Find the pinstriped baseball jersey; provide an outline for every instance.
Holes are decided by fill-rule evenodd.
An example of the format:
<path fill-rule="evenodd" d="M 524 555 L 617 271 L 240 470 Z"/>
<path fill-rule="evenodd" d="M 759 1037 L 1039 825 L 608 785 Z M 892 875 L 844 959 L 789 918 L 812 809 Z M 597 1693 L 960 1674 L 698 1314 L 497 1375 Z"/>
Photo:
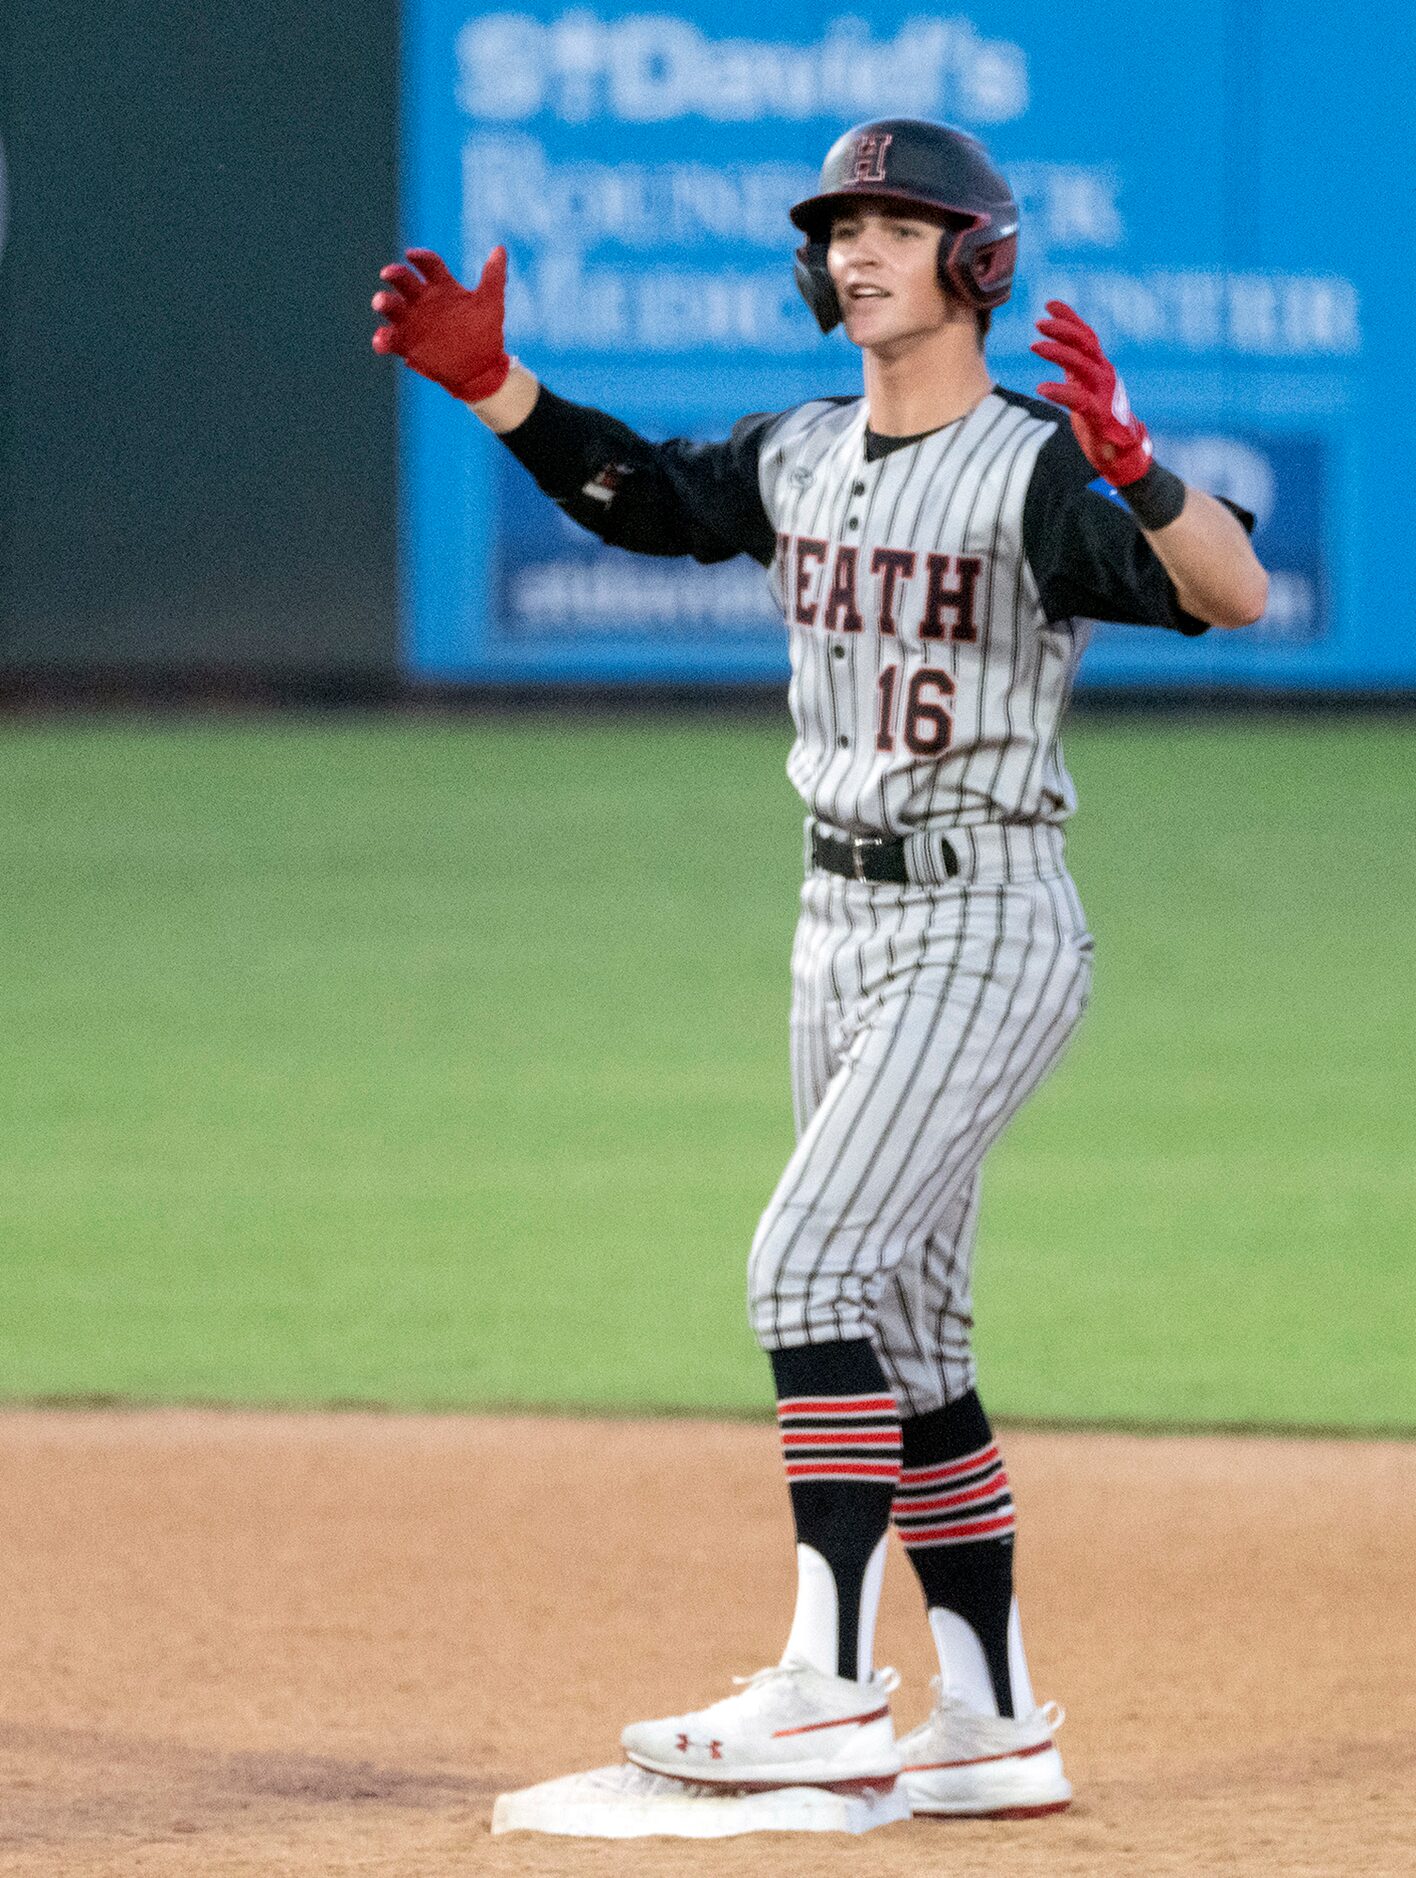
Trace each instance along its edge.
<path fill-rule="evenodd" d="M 689 555 L 708 564 L 744 552 L 763 564 L 788 628 L 792 665 L 789 699 L 797 732 L 788 772 L 815 819 L 844 832 L 915 837 L 922 831 L 999 824 L 1038 826 L 1063 822 L 1075 802 L 1057 738 L 1090 619 L 1114 620 L 1199 634 L 1207 627 L 1181 610 L 1173 587 L 1131 514 L 1092 487 L 1095 477 L 1057 406 L 996 386 L 968 415 L 916 439 L 878 438 L 868 428 L 865 400 L 828 399 L 742 420 L 723 444 L 650 443 L 614 419 L 543 391 L 527 421 L 503 440 L 567 514 L 611 543 L 646 554 Z"/>
<path fill-rule="evenodd" d="M 914 442 L 868 460 L 865 402 L 812 404 L 794 410 L 765 433 L 759 459 L 763 505 L 777 537 L 771 582 L 791 635 L 791 708 L 798 735 L 787 766 L 792 781 L 817 819 L 844 830 L 901 835 L 922 827 L 992 821 L 1056 821 L 1071 811 L 1074 797 L 1058 751 L 1058 731 L 1083 642 L 1082 630 L 1048 620 L 1022 546 L 1024 505 L 1040 450 L 1059 428 L 1054 420 L 993 392 L 966 416 Z"/>

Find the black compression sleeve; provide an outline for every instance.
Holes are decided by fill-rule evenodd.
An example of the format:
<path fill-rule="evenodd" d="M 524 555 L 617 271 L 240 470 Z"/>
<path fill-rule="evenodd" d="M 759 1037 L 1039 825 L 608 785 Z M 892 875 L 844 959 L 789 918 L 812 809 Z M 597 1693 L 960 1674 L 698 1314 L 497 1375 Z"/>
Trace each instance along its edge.
<path fill-rule="evenodd" d="M 529 416 L 516 428 L 501 434 L 501 441 L 528 470 L 546 494 L 558 499 L 577 491 L 599 466 L 617 454 L 628 455 L 645 442 L 613 416 L 563 399 L 542 384 Z"/>
<path fill-rule="evenodd" d="M 676 439 L 654 444 L 606 413 L 565 400 L 543 386 L 528 419 L 501 439 L 537 482 L 573 519 L 608 542 L 641 553 L 664 556 L 688 555 L 704 562 L 722 561 L 744 552 L 768 566 L 775 552 L 775 535 L 763 509 L 758 482 L 758 461 L 764 434 L 774 420 L 767 414 L 741 420 L 725 442 L 701 444 Z"/>

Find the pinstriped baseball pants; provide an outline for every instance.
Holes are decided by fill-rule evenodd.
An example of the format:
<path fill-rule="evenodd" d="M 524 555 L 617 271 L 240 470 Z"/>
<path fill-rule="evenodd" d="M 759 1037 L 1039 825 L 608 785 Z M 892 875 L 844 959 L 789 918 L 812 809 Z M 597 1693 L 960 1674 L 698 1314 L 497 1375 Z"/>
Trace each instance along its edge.
<path fill-rule="evenodd" d="M 1018 1109 L 1054 1065 L 1083 1015 L 1090 986 L 1092 944 L 1074 886 L 1058 860 L 1056 870 L 1012 879 L 1001 865 L 945 887 L 875 885 L 809 872 L 793 952 L 791 1034 L 797 1145 L 755 1235 L 748 1274 L 753 1331 L 765 1349 L 869 1337 L 905 1414 L 917 1416 L 957 1399 L 973 1386 L 971 1268 L 982 1158 Z"/>

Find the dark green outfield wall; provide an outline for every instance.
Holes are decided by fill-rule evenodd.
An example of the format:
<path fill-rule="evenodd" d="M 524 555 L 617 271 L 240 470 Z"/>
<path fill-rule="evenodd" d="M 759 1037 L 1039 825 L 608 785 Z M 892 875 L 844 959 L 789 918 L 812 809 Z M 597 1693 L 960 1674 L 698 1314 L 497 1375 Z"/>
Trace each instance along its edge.
<path fill-rule="evenodd" d="M 393 377 L 368 352 L 370 283 L 395 240 L 396 10 L 393 0 L 344 0 L 333 8 L 270 0 L 207 8 L 176 0 L 26 0 L 0 8 L 0 131 L 8 172 L 8 226 L 0 274 L 0 529 L 0 671 L 196 667 L 277 672 L 391 671 L 394 663 Z"/>

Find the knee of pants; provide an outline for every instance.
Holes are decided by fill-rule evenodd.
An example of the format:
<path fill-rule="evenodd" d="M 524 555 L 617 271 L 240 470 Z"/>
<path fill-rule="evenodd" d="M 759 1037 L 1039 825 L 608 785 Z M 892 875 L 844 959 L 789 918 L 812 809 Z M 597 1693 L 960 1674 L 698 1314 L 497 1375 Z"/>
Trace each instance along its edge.
<path fill-rule="evenodd" d="M 875 1348 L 904 1417 L 914 1418 L 945 1408 L 976 1388 L 978 1372 L 970 1349 L 890 1347 L 878 1336 Z"/>
<path fill-rule="evenodd" d="M 975 1385 L 976 1369 L 972 1343 L 973 1318 L 967 1275 L 950 1263 L 926 1262 L 921 1266 L 902 1268 L 899 1283 L 884 1287 L 875 1317 L 874 1334 L 881 1362 L 907 1415 L 921 1415 L 943 1407 L 965 1395 Z"/>
<path fill-rule="evenodd" d="M 838 1223 L 816 1217 L 809 1207 L 768 1207 L 755 1234 L 748 1267 L 748 1313 L 753 1333 L 764 1350 L 871 1337 L 873 1325 L 875 1277 L 879 1261 L 870 1255 L 868 1248 L 840 1233 Z"/>

